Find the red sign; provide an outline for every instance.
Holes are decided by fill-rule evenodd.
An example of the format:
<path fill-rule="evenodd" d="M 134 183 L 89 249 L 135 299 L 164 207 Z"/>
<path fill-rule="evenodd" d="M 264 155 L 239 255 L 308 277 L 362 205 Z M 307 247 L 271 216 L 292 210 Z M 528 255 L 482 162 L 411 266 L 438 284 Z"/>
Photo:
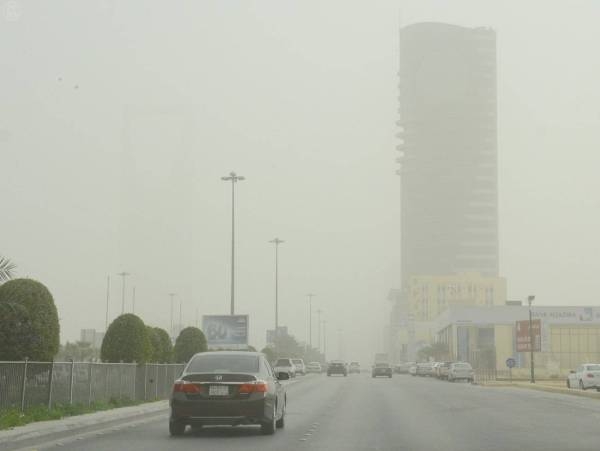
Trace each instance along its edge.
<path fill-rule="evenodd" d="M 519 321 L 516 322 L 516 352 L 531 352 L 531 339 L 533 335 L 533 352 L 541 352 L 541 319 L 535 319 L 531 321 L 532 327 L 532 334 L 530 334 L 529 325 L 529 320 Z"/>

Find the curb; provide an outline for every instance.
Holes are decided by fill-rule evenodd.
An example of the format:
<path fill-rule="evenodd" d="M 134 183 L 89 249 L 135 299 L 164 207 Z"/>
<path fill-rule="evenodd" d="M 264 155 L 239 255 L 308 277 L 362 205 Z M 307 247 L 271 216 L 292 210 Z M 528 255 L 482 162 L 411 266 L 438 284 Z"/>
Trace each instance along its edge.
<path fill-rule="evenodd" d="M 483 384 L 480 386 L 493 388 L 498 387 L 508 387 L 517 388 L 528 389 L 546 392 L 551 393 L 555 393 L 564 394 L 588 398 L 596 399 L 600 399 L 600 392 L 590 392 L 576 389 L 572 389 L 560 387 L 551 387 L 542 385 L 530 384 L 528 385 L 524 384 L 497 383 L 499 384 L 493 384 Z"/>
<path fill-rule="evenodd" d="M 19 442 L 65 432 L 74 432 L 88 427 L 100 425 L 159 412 L 168 409 L 168 401 L 163 400 L 141 405 L 116 408 L 102 411 L 67 417 L 57 420 L 50 420 L 30 423 L 22 426 L 18 426 L 14 428 L 0 431 L 0 450 L 5 445 L 13 445 Z"/>

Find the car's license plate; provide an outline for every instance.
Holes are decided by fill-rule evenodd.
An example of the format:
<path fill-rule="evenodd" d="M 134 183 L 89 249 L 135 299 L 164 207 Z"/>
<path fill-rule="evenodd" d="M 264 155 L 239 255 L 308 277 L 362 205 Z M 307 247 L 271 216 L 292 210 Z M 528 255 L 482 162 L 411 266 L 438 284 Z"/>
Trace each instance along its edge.
<path fill-rule="evenodd" d="M 226 385 L 211 385 L 209 388 L 209 396 L 225 396 L 229 395 L 229 387 Z"/>

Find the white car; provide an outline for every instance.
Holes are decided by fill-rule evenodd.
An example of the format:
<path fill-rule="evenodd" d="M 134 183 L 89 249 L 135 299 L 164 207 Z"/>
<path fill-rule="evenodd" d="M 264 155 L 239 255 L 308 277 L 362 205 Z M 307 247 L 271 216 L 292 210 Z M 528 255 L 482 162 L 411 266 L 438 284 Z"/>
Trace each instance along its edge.
<path fill-rule="evenodd" d="M 579 388 L 583 390 L 594 388 L 598 391 L 600 391 L 600 364 L 587 363 L 578 366 L 576 370 L 570 372 L 567 378 L 567 387 L 572 388 Z"/>
<path fill-rule="evenodd" d="M 275 374 L 282 372 L 288 373 L 290 376 L 292 378 L 296 376 L 296 368 L 294 364 L 291 359 L 287 358 L 280 358 L 275 362 L 274 369 Z"/>
<path fill-rule="evenodd" d="M 472 367 L 469 363 L 461 362 L 451 364 L 448 370 L 448 375 L 447 379 L 451 382 L 458 380 L 466 380 L 473 383 L 474 377 L 474 372 Z"/>
<path fill-rule="evenodd" d="M 306 368 L 303 359 L 291 359 L 296 369 L 296 374 L 306 375 Z"/>
<path fill-rule="evenodd" d="M 320 363 L 318 362 L 311 362 L 306 365 L 306 372 L 309 373 L 316 373 L 320 374 L 322 372 L 322 368 Z"/>

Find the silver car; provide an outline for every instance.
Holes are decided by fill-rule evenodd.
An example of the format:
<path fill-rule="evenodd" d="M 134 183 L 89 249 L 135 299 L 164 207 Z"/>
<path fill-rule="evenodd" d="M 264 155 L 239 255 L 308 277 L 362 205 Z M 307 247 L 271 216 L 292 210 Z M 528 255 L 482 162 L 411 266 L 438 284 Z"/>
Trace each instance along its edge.
<path fill-rule="evenodd" d="M 451 364 L 448 370 L 448 374 L 447 379 L 451 382 L 458 380 L 466 380 L 473 383 L 474 377 L 474 372 L 472 367 L 469 363 L 461 362 Z"/>

